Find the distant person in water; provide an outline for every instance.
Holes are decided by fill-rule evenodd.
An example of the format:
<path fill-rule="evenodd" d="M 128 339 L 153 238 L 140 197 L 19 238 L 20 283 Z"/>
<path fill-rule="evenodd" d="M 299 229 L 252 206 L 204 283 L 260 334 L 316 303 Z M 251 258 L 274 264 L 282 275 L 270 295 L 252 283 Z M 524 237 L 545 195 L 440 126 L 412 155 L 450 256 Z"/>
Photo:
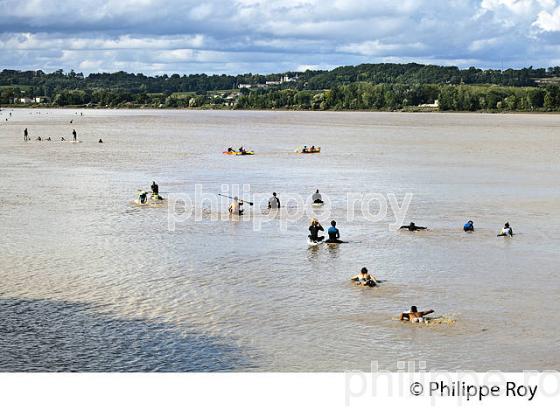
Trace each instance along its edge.
<path fill-rule="evenodd" d="M 24 141 L 27 142 L 29 140 L 28 131 L 26 127 L 24 130 Z"/>
<path fill-rule="evenodd" d="M 399 229 L 408 229 L 409 231 L 426 230 L 427 228 L 428 227 L 416 226 L 414 222 L 410 222 L 410 224 L 401 226 Z"/>
<path fill-rule="evenodd" d="M 336 221 L 332 220 L 331 222 L 331 226 L 329 227 L 327 232 L 329 237 L 330 238 L 325 241 L 327 243 L 344 243 L 344 241 L 340 240 L 340 233 L 338 229 L 337 227 L 336 229 Z"/>
<path fill-rule="evenodd" d="M 142 190 L 139 194 L 138 198 L 141 204 L 145 204 L 147 201 L 147 192 L 143 191 Z"/>
<path fill-rule="evenodd" d="M 318 242 L 324 240 L 324 236 L 319 236 L 319 232 L 325 231 L 324 230 L 324 229 L 316 218 L 312 218 L 309 228 L 310 234 L 308 237 L 313 241 Z"/>
<path fill-rule="evenodd" d="M 45 140 L 47 141 L 51 141 L 51 137 L 49 137 Z"/>
<path fill-rule="evenodd" d="M 98 143 L 103 143 L 103 140 L 101 139 L 99 139 Z"/>
<path fill-rule="evenodd" d="M 73 129 L 72 133 L 73 137 L 73 141 L 76 142 L 77 140 L 77 133 L 75 129 Z"/>
<path fill-rule="evenodd" d="M 323 204 L 323 202 L 321 194 L 320 195 L 318 188 L 315 193 L 312 195 L 312 199 L 314 204 Z"/>
<path fill-rule="evenodd" d="M 426 316 L 434 312 L 435 311 L 431 309 L 426 311 L 418 311 L 416 306 L 411 306 L 410 311 L 401 313 L 399 319 L 402 321 L 407 320 L 413 323 L 420 323 L 426 321 L 425 316 Z"/>
<path fill-rule="evenodd" d="M 378 285 L 379 283 L 377 279 L 372 275 L 368 273 L 367 267 L 363 267 L 360 273 L 351 277 L 351 280 L 355 282 L 356 285 L 361 286 L 374 287 Z"/>
<path fill-rule="evenodd" d="M 280 207 L 280 201 L 278 197 L 276 192 L 273 192 L 273 196 L 269 199 L 268 204 L 268 208 L 271 209 L 279 209 Z"/>
<path fill-rule="evenodd" d="M 513 232 L 512 228 L 510 226 L 509 222 L 506 222 L 504 226 L 500 232 L 497 236 L 499 237 L 502 236 L 510 236 L 510 237 L 514 235 Z"/>
<path fill-rule="evenodd" d="M 42 141 L 41 137 L 40 136 L 36 138 L 36 141 Z"/>
<path fill-rule="evenodd" d="M 236 195 L 229 207 L 229 213 L 233 215 L 241 215 L 243 214 L 243 210 L 242 205 L 243 207 L 243 201 L 240 201 L 238 197 Z"/>
<path fill-rule="evenodd" d="M 61 137 L 61 141 L 64 142 L 65 140 L 65 138 L 63 137 Z"/>
<path fill-rule="evenodd" d="M 151 188 L 153 196 L 154 195 L 159 195 L 159 188 L 158 183 L 157 185 L 155 181 L 152 181 Z"/>
<path fill-rule="evenodd" d="M 469 220 L 468 222 L 464 224 L 463 228 L 465 232 L 473 232 L 474 230 L 474 224 L 472 220 Z"/>

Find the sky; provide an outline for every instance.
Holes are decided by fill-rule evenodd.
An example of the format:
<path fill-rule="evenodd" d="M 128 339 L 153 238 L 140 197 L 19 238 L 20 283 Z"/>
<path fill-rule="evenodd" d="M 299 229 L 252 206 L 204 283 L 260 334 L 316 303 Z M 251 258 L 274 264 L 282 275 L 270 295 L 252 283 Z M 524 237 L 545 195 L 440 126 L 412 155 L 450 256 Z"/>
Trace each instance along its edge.
<path fill-rule="evenodd" d="M 284 72 L 311 69 L 331 69 L 337 66 L 389 62 L 412 62 L 466 67 L 495 68 L 546 67 L 560 65 L 560 0 L 231 0 L 72 0 L 0 0 L 0 69 L 42 70 L 48 72 L 60 69 L 86 73 L 123 71 L 148 74 L 193 73 L 223 74 Z"/>

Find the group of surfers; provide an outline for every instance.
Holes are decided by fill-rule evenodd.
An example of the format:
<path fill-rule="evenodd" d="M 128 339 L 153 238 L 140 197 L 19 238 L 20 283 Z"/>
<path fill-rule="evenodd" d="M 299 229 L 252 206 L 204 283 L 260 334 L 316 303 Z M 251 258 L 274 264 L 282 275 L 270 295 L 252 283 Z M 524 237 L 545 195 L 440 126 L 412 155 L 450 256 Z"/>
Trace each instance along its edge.
<path fill-rule="evenodd" d="M 28 130 L 26 127 L 23 132 L 24 137 L 24 141 L 27 142 L 31 141 L 31 136 L 30 138 Z M 73 129 L 72 132 L 72 139 L 73 143 L 78 141 L 77 137 L 77 133 L 75 129 Z M 48 142 L 52 141 L 51 137 L 43 138 L 39 136 L 34 140 L 37 141 L 48 141 Z M 59 137 L 61 142 L 65 142 L 67 140 L 63 137 Z M 103 140 L 100 138 L 97 143 L 103 143 Z"/>
<path fill-rule="evenodd" d="M 162 199 L 164 198 L 159 195 L 159 188 L 158 184 L 154 181 L 152 181 L 151 188 L 151 192 L 152 190 L 151 196 L 152 200 L 164 200 Z M 140 191 L 138 195 L 138 201 L 142 204 L 146 204 L 148 200 L 148 192 L 144 191 Z"/>
<path fill-rule="evenodd" d="M 229 213 L 233 215 L 243 215 L 244 210 L 243 207 L 244 201 L 235 196 L 232 201 L 228 209 Z M 268 201 L 268 209 L 281 209 L 281 203 L 279 198 L 276 192 L 273 192 L 272 197 Z M 321 195 L 318 189 L 312 196 L 312 200 L 314 204 L 319 205 L 324 203 Z"/>

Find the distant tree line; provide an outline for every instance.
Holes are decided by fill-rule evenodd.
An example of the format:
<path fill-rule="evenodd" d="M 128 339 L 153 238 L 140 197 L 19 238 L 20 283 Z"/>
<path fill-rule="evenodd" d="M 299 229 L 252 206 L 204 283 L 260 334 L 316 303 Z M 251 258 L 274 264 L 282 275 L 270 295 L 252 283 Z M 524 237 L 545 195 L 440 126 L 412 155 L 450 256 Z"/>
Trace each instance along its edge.
<path fill-rule="evenodd" d="M 484 70 L 473 68 L 412 64 L 368 64 L 340 67 L 327 71 L 292 72 L 264 75 L 250 73 L 236 76 L 199 74 L 150 76 L 125 72 L 84 74 L 71 71 L 65 74 L 61 69 L 54 72 L 5 70 L 0 72 L 0 104 L 12 104 L 15 98 L 45 96 L 53 106 L 74 106 L 87 105 L 117 107 L 127 106 L 236 108 L 245 109 L 363 110 L 399 110 L 439 101 L 439 110 L 468 111 L 487 110 L 510 111 L 532 111 L 537 110 L 560 111 L 559 67 L 498 70 Z M 255 87 L 270 81 L 277 81 L 285 75 L 294 80 L 263 88 Z M 253 89 L 238 89 L 239 84 L 253 84 Z"/>

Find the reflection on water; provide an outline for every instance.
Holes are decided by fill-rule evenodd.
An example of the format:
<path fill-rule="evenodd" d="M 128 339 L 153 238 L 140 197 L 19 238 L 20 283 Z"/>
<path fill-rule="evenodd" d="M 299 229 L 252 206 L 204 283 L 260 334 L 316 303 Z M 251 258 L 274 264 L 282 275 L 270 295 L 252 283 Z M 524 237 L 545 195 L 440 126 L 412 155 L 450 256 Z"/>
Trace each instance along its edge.
<path fill-rule="evenodd" d="M 425 360 L 429 368 L 487 370 L 558 369 L 559 330 L 550 324 L 550 312 L 560 309 L 558 263 L 560 210 L 559 117 L 552 115 L 242 112 L 91 110 L 73 121 L 83 144 L 23 143 L 22 129 L 27 127 L 32 137 L 66 135 L 73 110 L 52 110 L 45 116 L 17 109 L 8 123 L 0 125 L 0 174 L 3 182 L 0 203 L 0 371 L 39 370 L 159 371 L 215 370 L 337 371 L 370 368 L 370 360 L 377 360 L 382 368 L 396 370 L 397 360 Z M 255 204 L 247 221 L 218 218 L 225 210 L 204 211 L 202 221 L 189 220 L 168 231 L 167 208 L 132 206 L 137 189 L 146 189 L 155 179 L 164 193 L 193 193 L 197 183 L 207 192 L 220 193 L 222 184 L 251 184 L 251 191 L 267 199 L 274 190 L 284 199 L 291 194 L 307 197 L 318 189 L 332 201 L 332 213 L 319 219 L 324 227 L 335 218 L 347 245 L 307 247 L 307 220 L 280 228 L 282 215 L 269 222 Z M 362 217 L 346 220 L 346 192 L 414 194 L 406 219 L 432 228 L 425 232 L 396 232 L 389 229 L 393 216 L 374 223 Z M 457 320 L 453 326 L 408 327 L 391 319 L 413 304 Z M 360 289 L 347 281 L 364 266 L 386 283 L 377 289 Z M 253 157 L 233 158 L 221 154 L 225 146 L 249 146 L 258 153 Z M 303 143 L 321 145 L 322 153 L 314 156 L 295 155 L 292 150 Z M 519 235 L 510 239 L 496 238 L 496 232 L 508 220 Z M 461 225 L 472 218 L 476 232 L 465 236 Z M 253 222 L 263 220 L 259 231 Z"/>

